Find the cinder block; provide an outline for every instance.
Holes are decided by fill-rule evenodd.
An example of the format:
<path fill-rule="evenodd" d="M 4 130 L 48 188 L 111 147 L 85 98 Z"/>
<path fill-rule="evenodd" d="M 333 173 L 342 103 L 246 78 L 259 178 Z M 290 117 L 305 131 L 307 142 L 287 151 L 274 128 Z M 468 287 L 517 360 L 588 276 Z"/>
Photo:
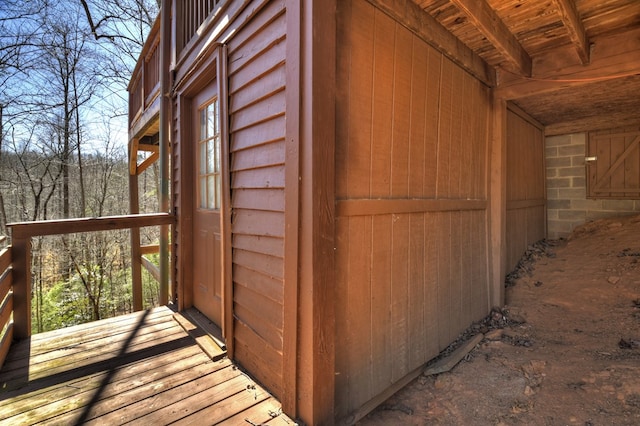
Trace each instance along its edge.
<path fill-rule="evenodd" d="M 554 136 L 546 137 L 545 142 L 545 146 L 548 147 L 561 146 L 566 145 L 570 145 L 571 143 L 571 135 L 557 135 L 559 136 Z"/>
<path fill-rule="evenodd" d="M 547 212 L 547 220 L 557 220 L 558 218 L 558 210 L 554 209 L 548 209 Z"/>
<path fill-rule="evenodd" d="M 585 177 L 573 177 L 572 180 L 572 187 L 575 188 L 586 188 L 586 181 Z"/>
<path fill-rule="evenodd" d="M 558 199 L 569 199 L 571 200 L 586 199 L 586 192 L 585 188 L 572 188 L 568 189 L 562 188 L 558 188 Z"/>
<path fill-rule="evenodd" d="M 571 157 L 571 165 L 574 166 L 584 166 L 585 164 L 585 156 L 581 155 L 579 155 Z"/>
<path fill-rule="evenodd" d="M 546 161 L 546 167 L 548 168 L 569 167 L 571 166 L 571 157 L 567 156 L 565 157 L 559 157 L 547 158 Z"/>
<path fill-rule="evenodd" d="M 549 147 L 545 148 L 545 158 L 548 158 L 557 157 L 558 153 L 558 151 L 557 147 Z"/>
<path fill-rule="evenodd" d="M 546 193 L 547 191 L 547 200 L 558 199 L 559 199 L 558 193 L 558 189 L 552 188 L 547 188 Z"/>
<path fill-rule="evenodd" d="M 579 200 L 570 200 L 570 209 L 581 210 L 602 210 L 602 200 L 584 199 Z"/>
<path fill-rule="evenodd" d="M 571 186 L 571 179 L 569 178 L 555 178 L 551 179 L 547 179 L 547 188 L 570 188 Z"/>
<path fill-rule="evenodd" d="M 570 200 L 560 199 L 562 200 L 547 200 L 547 208 L 550 209 L 563 209 L 570 210 L 572 207 L 572 201 Z"/>
<path fill-rule="evenodd" d="M 558 215 L 559 220 L 575 221 L 584 221 L 587 215 L 585 210 L 559 210 Z"/>
<path fill-rule="evenodd" d="M 546 177 L 549 178 L 557 177 L 557 168 L 547 168 L 546 171 Z"/>
<path fill-rule="evenodd" d="M 584 167 L 578 167 L 568 167 L 558 168 L 558 173 L 560 177 L 584 177 L 585 175 L 585 171 Z"/>
<path fill-rule="evenodd" d="M 604 210 L 617 211 L 634 211 L 634 200 L 604 200 L 602 206 Z"/>
<path fill-rule="evenodd" d="M 584 156 L 585 154 L 585 149 L 584 145 L 572 145 L 568 146 L 564 146 L 558 147 L 558 155 L 559 157 L 568 156 L 576 156 L 580 155 Z"/>
<path fill-rule="evenodd" d="M 580 145 L 585 146 L 586 144 L 586 133 L 577 133 L 575 134 L 571 134 L 570 137 L 571 141 L 571 145 Z"/>

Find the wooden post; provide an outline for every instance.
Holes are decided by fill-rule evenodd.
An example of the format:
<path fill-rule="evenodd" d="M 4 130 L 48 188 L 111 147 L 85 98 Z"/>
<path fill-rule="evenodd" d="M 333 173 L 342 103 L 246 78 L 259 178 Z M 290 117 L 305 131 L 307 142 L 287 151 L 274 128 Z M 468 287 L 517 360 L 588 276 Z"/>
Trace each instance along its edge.
<path fill-rule="evenodd" d="M 335 274 L 334 269 L 335 171 L 334 164 L 335 136 L 336 0 L 315 1 L 311 0 L 290 1 L 286 11 L 293 11 L 291 18 L 300 21 L 300 31 L 287 36 L 293 38 L 300 37 L 300 140 L 299 144 L 300 186 L 300 214 L 298 300 L 297 312 L 298 318 L 298 345 L 296 393 L 297 415 L 308 425 L 334 424 L 335 348 Z"/>
<path fill-rule="evenodd" d="M 140 243 L 140 228 L 131 228 L 130 232 L 131 240 L 131 258 L 132 280 L 132 285 L 133 307 L 134 311 L 139 311 L 143 309 L 142 292 L 141 260 Z M 130 214 L 139 214 L 139 200 L 138 177 L 137 172 L 133 174 L 129 174 L 130 211 Z"/>
<path fill-rule="evenodd" d="M 13 314 L 14 328 L 14 335 L 17 340 L 28 338 L 31 334 L 31 250 L 31 238 L 16 238 L 15 234 L 12 234 L 12 249 L 13 287 L 13 298 L 14 310 Z"/>
<path fill-rule="evenodd" d="M 490 250 L 491 258 L 489 298 L 490 307 L 504 305 L 504 284 L 507 248 L 506 243 L 506 137 L 507 108 L 505 100 L 498 98 L 493 93 L 490 171 Z"/>
<path fill-rule="evenodd" d="M 169 144 L 170 100 L 169 96 L 170 86 L 170 77 L 169 64 L 171 57 L 171 0 L 162 0 L 160 31 L 160 42 L 159 46 L 160 52 L 160 127 L 159 131 L 160 157 L 159 161 L 160 169 L 160 212 L 169 212 Z M 169 241 L 169 226 L 163 225 L 160 229 L 160 283 L 160 292 L 159 303 L 163 305 L 168 303 L 169 294 L 169 251 L 168 247 Z"/>

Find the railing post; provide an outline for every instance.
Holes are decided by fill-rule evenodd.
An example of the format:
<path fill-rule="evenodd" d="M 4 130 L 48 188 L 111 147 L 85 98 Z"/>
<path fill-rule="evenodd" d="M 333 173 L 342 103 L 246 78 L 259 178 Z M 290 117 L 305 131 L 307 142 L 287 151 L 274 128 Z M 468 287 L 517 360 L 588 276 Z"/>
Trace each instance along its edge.
<path fill-rule="evenodd" d="M 140 243 L 140 228 L 135 227 L 130 229 L 131 241 L 131 251 L 132 285 L 133 307 L 134 311 L 141 311 L 143 307 L 142 294 L 141 258 Z M 131 214 L 139 214 L 138 174 L 137 176 L 137 171 L 133 174 L 129 173 L 130 211 Z"/>
<path fill-rule="evenodd" d="M 31 334 L 31 251 L 31 238 L 16 238 L 15 235 L 12 239 L 13 296 L 14 300 L 14 311 L 13 315 L 14 327 L 14 336 L 18 339 L 23 339 L 28 338 Z"/>

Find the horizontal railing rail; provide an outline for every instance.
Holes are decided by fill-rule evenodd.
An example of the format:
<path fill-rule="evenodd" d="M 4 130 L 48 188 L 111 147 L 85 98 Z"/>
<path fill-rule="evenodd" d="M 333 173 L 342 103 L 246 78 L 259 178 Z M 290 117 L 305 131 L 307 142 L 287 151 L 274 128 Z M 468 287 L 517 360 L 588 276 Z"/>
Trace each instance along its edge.
<path fill-rule="evenodd" d="M 19 339 L 25 338 L 31 335 L 31 241 L 33 237 L 128 229 L 137 229 L 145 227 L 173 225 L 176 217 L 167 213 L 155 213 L 153 214 L 144 214 L 87 218 L 39 221 L 8 224 L 7 226 L 11 231 L 11 267 L 13 283 L 13 332 L 15 337 Z M 140 294 L 142 290 L 133 288 L 133 292 Z M 134 309 L 141 309 L 140 305 Z"/>
<path fill-rule="evenodd" d="M 11 344 L 13 340 L 14 325 L 13 324 L 13 289 L 11 247 L 6 247 L 0 251 L 0 366 L 1 368 L 8 353 Z M 2 237 L 2 245 L 6 241 L 6 237 Z"/>

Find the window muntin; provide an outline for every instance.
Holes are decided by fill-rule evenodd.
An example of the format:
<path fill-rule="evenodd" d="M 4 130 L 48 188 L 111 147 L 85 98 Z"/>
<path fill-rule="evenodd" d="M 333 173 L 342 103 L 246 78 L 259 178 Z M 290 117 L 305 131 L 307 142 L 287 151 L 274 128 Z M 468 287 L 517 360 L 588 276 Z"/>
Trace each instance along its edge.
<path fill-rule="evenodd" d="M 200 209 L 215 210 L 221 209 L 221 143 L 220 130 L 219 107 L 218 97 L 214 99 L 202 107 L 199 111 L 199 116 L 200 126 L 197 146 L 199 159 L 198 174 L 198 205 Z"/>

